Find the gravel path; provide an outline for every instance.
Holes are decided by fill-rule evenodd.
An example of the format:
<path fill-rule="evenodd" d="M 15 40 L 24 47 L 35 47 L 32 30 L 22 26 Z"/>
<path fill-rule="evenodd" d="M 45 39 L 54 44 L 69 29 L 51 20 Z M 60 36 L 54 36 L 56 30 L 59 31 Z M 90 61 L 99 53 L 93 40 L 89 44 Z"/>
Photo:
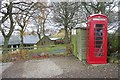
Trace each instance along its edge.
<path fill-rule="evenodd" d="M 17 62 L 15 63 L 3 72 L 2 75 L 3 78 L 118 78 L 118 65 L 114 64 L 95 65 L 91 65 L 85 64 L 81 62 L 73 56 L 62 56 L 60 57 L 52 57 L 44 59 L 36 60 L 32 60 L 21 62 Z"/>

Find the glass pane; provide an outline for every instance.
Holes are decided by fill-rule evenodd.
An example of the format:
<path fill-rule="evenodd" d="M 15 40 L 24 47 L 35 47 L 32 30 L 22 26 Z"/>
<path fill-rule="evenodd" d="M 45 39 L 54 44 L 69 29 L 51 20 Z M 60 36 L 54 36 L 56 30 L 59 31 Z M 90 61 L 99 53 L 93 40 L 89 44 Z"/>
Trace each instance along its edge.
<path fill-rule="evenodd" d="M 95 40 L 103 40 L 103 37 L 95 37 Z"/>
<path fill-rule="evenodd" d="M 103 26 L 103 24 L 96 24 L 96 28 L 102 28 Z"/>
<path fill-rule="evenodd" d="M 95 49 L 95 53 L 94 51 L 95 55 L 96 56 L 98 57 L 103 56 L 103 49 L 98 48 L 100 49 Z"/>
<path fill-rule="evenodd" d="M 103 52 L 103 49 L 95 49 L 95 52 Z"/>
<path fill-rule="evenodd" d="M 96 55 L 95 53 L 96 57 L 100 57 L 103 56 L 103 53 L 96 53 Z"/>
<path fill-rule="evenodd" d="M 98 36 L 103 36 L 103 30 L 99 29 L 97 30 L 95 30 L 95 35 Z"/>
<path fill-rule="evenodd" d="M 96 24 L 95 27 L 95 42 L 96 46 L 94 47 L 98 48 L 102 48 L 101 47 L 103 43 L 102 40 L 103 42 L 103 24 Z M 97 41 L 96 42 L 96 40 L 97 40 Z M 98 44 L 99 44 L 99 45 L 98 46 Z"/>
<path fill-rule="evenodd" d="M 102 48 L 102 45 L 95 45 L 96 48 Z"/>
<path fill-rule="evenodd" d="M 95 52 L 94 50 L 95 56 L 99 57 L 102 56 L 103 56 L 103 24 L 96 24 L 95 27 L 94 31 L 95 29 L 95 34 L 94 32 L 95 36 Z"/>
<path fill-rule="evenodd" d="M 103 43 L 102 41 L 95 41 L 96 46 L 98 44 L 99 45 Z"/>

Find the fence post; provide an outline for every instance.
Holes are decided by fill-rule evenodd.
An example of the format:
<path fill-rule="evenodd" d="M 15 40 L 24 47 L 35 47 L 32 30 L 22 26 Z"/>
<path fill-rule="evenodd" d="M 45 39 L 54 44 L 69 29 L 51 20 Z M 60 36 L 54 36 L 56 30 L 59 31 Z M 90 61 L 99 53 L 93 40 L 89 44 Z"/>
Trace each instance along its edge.
<path fill-rule="evenodd" d="M 17 48 L 19 48 L 17 44 L 16 47 L 17 52 L 19 49 Z"/>
<path fill-rule="evenodd" d="M 37 48 L 36 46 L 38 45 L 34 45 L 34 49 L 38 49 Z"/>
<path fill-rule="evenodd" d="M 11 45 L 12 53 L 13 51 L 13 45 Z"/>

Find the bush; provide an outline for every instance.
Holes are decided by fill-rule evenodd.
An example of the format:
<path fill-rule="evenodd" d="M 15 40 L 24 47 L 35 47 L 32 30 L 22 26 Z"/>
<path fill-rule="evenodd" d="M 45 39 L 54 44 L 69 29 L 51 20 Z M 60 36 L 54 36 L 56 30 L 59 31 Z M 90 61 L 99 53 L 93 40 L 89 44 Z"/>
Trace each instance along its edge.
<path fill-rule="evenodd" d="M 16 61 L 29 59 L 28 50 L 20 50 L 18 51 L 10 52 L 6 54 L 3 55 L 2 62 L 7 62 Z"/>
<path fill-rule="evenodd" d="M 118 36 L 114 35 L 113 37 L 113 34 L 109 34 L 108 39 L 108 55 L 109 59 L 108 60 L 113 63 L 119 63 L 119 62 L 120 57 L 119 59 L 120 55 L 118 52 L 118 48 L 119 44 L 118 45 L 119 41 Z"/>
<path fill-rule="evenodd" d="M 118 38 L 117 36 L 112 37 L 112 35 L 110 33 L 108 40 L 109 44 L 108 42 L 108 47 L 109 51 L 108 49 L 109 53 L 116 53 L 114 52 L 118 51 L 118 45 L 119 47 L 118 41 L 119 43 Z"/>

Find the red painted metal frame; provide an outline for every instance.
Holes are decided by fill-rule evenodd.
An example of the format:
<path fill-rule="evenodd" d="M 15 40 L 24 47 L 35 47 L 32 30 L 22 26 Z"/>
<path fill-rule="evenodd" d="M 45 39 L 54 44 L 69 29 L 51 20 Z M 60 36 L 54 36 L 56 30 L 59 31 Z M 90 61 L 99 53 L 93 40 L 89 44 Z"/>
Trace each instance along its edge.
<path fill-rule="evenodd" d="M 105 15 L 101 14 L 94 14 L 96 15 L 92 15 L 88 17 L 87 30 L 87 46 L 86 44 L 87 48 L 87 52 L 86 50 L 87 54 L 87 57 L 86 55 L 87 61 L 90 65 L 91 64 L 106 64 L 107 62 L 107 38 L 108 34 L 107 31 L 108 23 L 108 19 Z M 94 28 L 96 24 L 103 24 L 104 25 L 103 28 L 104 26 L 103 35 L 104 33 L 103 40 L 103 49 L 104 53 L 103 51 L 103 56 L 99 57 L 95 56 L 95 52 L 94 54 L 96 48 L 95 47 L 95 40 L 94 36 L 95 38 L 94 31 L 95 31 Z M 101 18 L 106 20 L 92 20 L 94 19 L 98 19 L 96 18 L 100 19 Z"/>

